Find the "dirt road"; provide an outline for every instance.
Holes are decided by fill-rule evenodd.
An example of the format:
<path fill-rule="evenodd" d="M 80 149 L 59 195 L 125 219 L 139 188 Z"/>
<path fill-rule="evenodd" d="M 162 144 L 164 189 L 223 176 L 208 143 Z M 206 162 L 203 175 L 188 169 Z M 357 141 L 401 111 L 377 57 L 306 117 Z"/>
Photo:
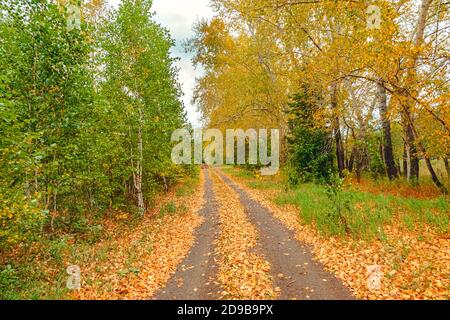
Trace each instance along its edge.
<path fill-rule="evenodd" d="M 250 222 L 254 225 L 258 233 L 257 245 L 252 249 L 263 257 L 270 265 L 270 270 L 266 271 L 271 275 L 273 285 L 278 293 L 277 299 L 295 299 L 304 300 L 309 299 L 320 300 L 353 299 L 352 295 L 339 279 L 324 270 L 322 265 L 314 260 L 310 249 L 304 244 L 295 239 L 293 232 L 289 230 L 266 208 L 251 198 L 247 191 L 240 188 L 233 180 L 218 169 L 205 169 L 205 205 L 199 213 L 204 218 L 204 222 L 196 231 L 196 242 L 187 256 L 180 264 L 166 286 L 155 295 L 155 299 L 184 299 L 189 300 L 220 299 L 222 287 L 225 285 L 219 281 L 220 266 L 217 261 L 217 251 L 215 247 L 215 242 L 221 231 L 219 209 L 213 189 L 213 183 L 222 183 L 228 185 L 230 192 L 236 192 Z M 219 179 L 211 179 L 211 175 L 216 175 Z"/>

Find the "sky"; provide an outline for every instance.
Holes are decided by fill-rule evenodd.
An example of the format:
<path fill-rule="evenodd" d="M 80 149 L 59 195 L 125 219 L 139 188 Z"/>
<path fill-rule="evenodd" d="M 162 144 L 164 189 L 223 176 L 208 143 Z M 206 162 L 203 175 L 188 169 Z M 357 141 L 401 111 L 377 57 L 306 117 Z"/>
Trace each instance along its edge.
<path fill-rule="evenodd" d="M 212 10 L 209 6 L 209 0 L 153 0 L 153 10 L 156 14 L 154 18 L 157 22 L 170 31 L 172 38 L 176 41 L 176 45 L 172 50 L 172 55 L 181 59 L 175 63 L 179 70 L 179 82 L 182 88 L 184 95 L 183 100 L 187 113 L 188 119 L 194 127 L 201 127 L 200 115 L 197 111 L 195 106 L 191 103 L 195 82 L 195 78 L 201 76 L 203 71 L 199 68 L 195 69 L 191 62 L 192 55 L 185 53 L 183 46 L 183 41 L 193 36 L 193 24 L 198 20 L 205 18 L 211 18 L 213 14 Z M 117 7 L 121 0 L 107 0 L 112 6 Z"/>

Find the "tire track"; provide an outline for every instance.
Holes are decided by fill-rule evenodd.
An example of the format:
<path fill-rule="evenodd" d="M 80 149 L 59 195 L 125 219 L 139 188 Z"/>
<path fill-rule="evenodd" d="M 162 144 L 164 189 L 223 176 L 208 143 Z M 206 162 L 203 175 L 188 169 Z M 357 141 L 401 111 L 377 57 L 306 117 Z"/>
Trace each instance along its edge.
<path fill-rule="evenodd" d="M 273 280 L 269 272 L 271 267 L 262 254 L 256 252 L 255 248 L 258 242 L 258 232 L 254 226 L 249 220 L 244 208 L 241 203 L 237 194 L 215 174 L 213 178 L 215 195 L 219 206 L 219 213 L 222 221 L 220 235 L 216 242 L 216 249 L 218 253 L 219 271 L 218 279 L 224 290 L 220 298 L 223 299 L 231 299 L 260 300 L 275 299 L 277 295 L 273 285 Z"/>
<path fill-rule="evenodd" d="M 204 169 L 205 185 L 205 190 L 204 195 L 205 203 L 203 207 L 199 212 L 204 220 L 200 227 L 196 231 L 196 240 L 188 255 L 178 266 L 175 272 L 169 280 L 165 287 L 156 294 L 154 299 L 159 300 L 210 300 L 219 298 L 219 295 L 222 290 L 218 284 L 217 279 L 218 268 L 217 263 L 217 258 L 215 254 L 214 242 L 217 238 L 219 234 L 219 229 L 220 219 L 216 202 L 213 191 L 213 187 L 208 168 Z"/>
<path fill-rule="evenodd" d="M 230 178 L 219 171 L 218 173 L 222 180 L 234 190 L 239 196 L 241 203 L 245 208 L 251 222 L 257 227 L 260 236 L 257 248 L 265 256 L 267 260 L 272 266 L 270 271 L 276 285 L 281 290 L 279 298 L 284 300 L 289 299 L 336 300 L 353 299 L 350 290 L 343 285 L 342 281 L 330 273 L 325 271 L 322 265 L 313 259 L 313 255 L 308 247 L 304 244 L 296 240 L 294 232 L 286 228 L 268 209 L 264 207 L 258 202 L 252 199 L 246 191 L 242 189 L 236 184 Z"/>

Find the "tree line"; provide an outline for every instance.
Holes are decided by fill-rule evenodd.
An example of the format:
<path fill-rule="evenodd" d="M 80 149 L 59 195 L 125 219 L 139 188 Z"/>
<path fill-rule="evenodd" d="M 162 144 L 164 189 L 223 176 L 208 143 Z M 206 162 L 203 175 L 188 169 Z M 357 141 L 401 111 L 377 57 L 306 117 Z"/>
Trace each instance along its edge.
<path fill-rule="evenodd" d="M 187 49 L 195 53 L 194 63 L 204 66 L 206 73 L 197 83 L 194 101 L 198 104 L 208 125 L 225 129 L 231 126 L 246 128 L 254 126 L 280 128 L 285 138 L 285 161 L 293 165 L 296 176 L 314 175 L 326 176 L 324 165 L 339 172 L 341 176 L 347 171 L 354 172 L 358 180 L 367 172 L 394 180 L 403 176 L 409 181 L 419 181 L 419 162 L 423 161 L 433 182 L 442 192 L 447 193 L 444 180 L 450 176 L 448 161 L 450 153 L 449 62 L 449 9 L 443 0 L 375 0 L 368 4 L 362 1 L 214 0 L 215 18 L 198 22 L 195 29 L 196 34 L 187 44 Z M 446 176 L 436 173 L 436 160 L 444 164 L 447 172 Z"/>
<path fill-rule="evenodd" d="M 169 52 L 174 43 L 168 32 L 154 21 L 150 0 L 124 0 L 117 9 L 108 8 L 103 1 L 4 0 L 0 5 L 0 222 L 0 243 L 2 247 L 33 239 L 47 231 L 54 232 L 56 228 L 70 229 L 86 222 L 86 215 L 134 207 L 137 215 L 142 215 L 156 193 L 169 187 L 186 170 L 170 163 L 170 135 L 173 130 L 186 125 L 174 61 Z"/>

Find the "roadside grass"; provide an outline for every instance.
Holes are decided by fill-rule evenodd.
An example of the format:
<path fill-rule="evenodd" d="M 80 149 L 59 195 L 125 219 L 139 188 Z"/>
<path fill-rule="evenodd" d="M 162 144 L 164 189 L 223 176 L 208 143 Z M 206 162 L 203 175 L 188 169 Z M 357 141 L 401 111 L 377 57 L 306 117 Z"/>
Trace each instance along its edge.
<path fill-rule="evenodd" d="M 248 170 L 244 170 L 237 167 L 231 166 L 222 166 L 221 169 L 222 170 L 227 173 L 231 174 L 236 177 L 241 178 L 251 179 L 255 178 L 255 174 L 252 172 Z"/>
<path fill-rule="evenodd" d="M 172 201 L 169 201 L 169 202 L 165 204 L 160 207 L 159 216 L 161 218 L 168 214 L 172 214 L 176 212 L 177 210 L 176 204 Z"/>
<path fill-rule="evenodd" d="M 19 251 L 12 253 L 8 263 L 1 266 L 0 277 L 0 299 L 5 300 L 11 300 L 24 299 L 28 300 L 45 299 L 64 299 L 68 292 L 65 283 L 68 275 L 65 273 L 64 258 L 66 252 L 75 251 L 68 237 L 63 237 L 53 240 L 43 240 L 37 245 L 27 248 L 23 248 Z M 21 256 L 14 256 L 19 253 Z"/>
<path fill-rule="evenodd" d="M 383 227 L 393 223 L 410 231 L 417 231 L 421 233 L 427 225 L 441 235 L 449 235 L 449 219 L 450 205 L 448 200 L 444 197 L 429 200 L 404 198 L 396 196 L 375 195 L 370 193 L 353 190 L 349 191 L 343 191 L 339 200 L 342 209 L 337 216 L 335 202 L 331 201 L 326 187 L 310 184 L 305 184 L 285 193 L 279 194 L 275 200 L 276 204 L 283 205 L 291 204 L 300 208 L 299 214 L 305 223 L 314 224 L 320 233 L 327 236 L 336 235 L 344 236 L 349 235 L 354 238 L 368 240 L 375 238 L 382 240 L 385 238 Z"/>
<path fill-rule="evenodd" d="M 72 232 L 66 230 L 57 232 L 51 236 L 44 235 L 36 242 L 26 245 L 19 246 L 7 252 L 0 252 L 0 300 L 58 300 L 71 299 L 71 291 L 65 286 L 69 275 L 65 272 L 69 264 L 85 265 L 98 265 L 107 264 L 111 255 L 118 254 L 118 246 L 125 246 L 120 254 L 123 255 L 123 267 L 117 271 L 122 277 L 136 275 L 141 271 L 136 267 L 140 254 L 152 251 L 152 244 L 147 233 L 143 233 L 134 242 L 126 243 L 121 242 L 122 235 L 133 233 L 138 224 L 143 220 L 131 209 L 127 212 L 121 211 L 111 212 L 101 219 L 93 214 L 84 218 Z M 182 214 L 189 210 L 183 203 L 177 205 L 174 200 L 165 200 L 161 194 L 159 206 L 153 210 L 153 219 L 162 219 L 165 215 Z M 179 199 L 182 203 L 182 198 L 191 195 L 196 191 L 199 181 L 198 171 L 191 177 L 187 177 L 173 189 L 174 199 Z M 93 280 L 82 275 L 82 280 L 87 285 L 91 285 Z M 108 283 L 100 283 L 107 290 Z M 102 270 L 94 268 L 95 271 L 101 272 Z"/>
<path fill-rule="evenodd" d="M 190 196 L 194 193 L 197 187 L 199 182 L 198 177 L 198 171 L 194 176 L 190 176 L 185 178 L 182 184 L 178 185 L 175 190 L 175 195 L 178 197 Z"/>
<path fill-rule="evenodd" d="M 249 186 L 254 189 L 260 189 L 265 190 L 263 189 L 270 190 L 275 190 L 279 188 L 279 186 L 277 183 L 269 181 L 255 181 L 253 182 L 249 182 Z"/>
<path fill-rule="evenodd" d="M 310 183 L 302 184 L 294 188 L 289 188 L 283 181 L 282 177 L 257 177 L 250 172 L 241 169 L 228 167 L 224 171 L 234 176 L 243 179 L 250 188 L 264 190 L 278 190 L 273 200 L 278 205 L 293 205 L 299 208 L 299 216 L 304 223 L 314 225 L 322 236 L 339 236 L 344 237 L 349 236 L 355 239 L 370 241 L 374 239 L 385 240 L 386 236 L 384 230 L 385 226 L 394 225 L 410 232 L 417 232 L 420 236 L 429 228 L 441 236 L 449 236 L 450 201 L 448 196 L 440 196 L 429 199 L 399 196 L 395 195 L 363 191 L 359 190 L 357 185 L 346 185 L 342 191 L 331 190 L 326 186 Z"/>

